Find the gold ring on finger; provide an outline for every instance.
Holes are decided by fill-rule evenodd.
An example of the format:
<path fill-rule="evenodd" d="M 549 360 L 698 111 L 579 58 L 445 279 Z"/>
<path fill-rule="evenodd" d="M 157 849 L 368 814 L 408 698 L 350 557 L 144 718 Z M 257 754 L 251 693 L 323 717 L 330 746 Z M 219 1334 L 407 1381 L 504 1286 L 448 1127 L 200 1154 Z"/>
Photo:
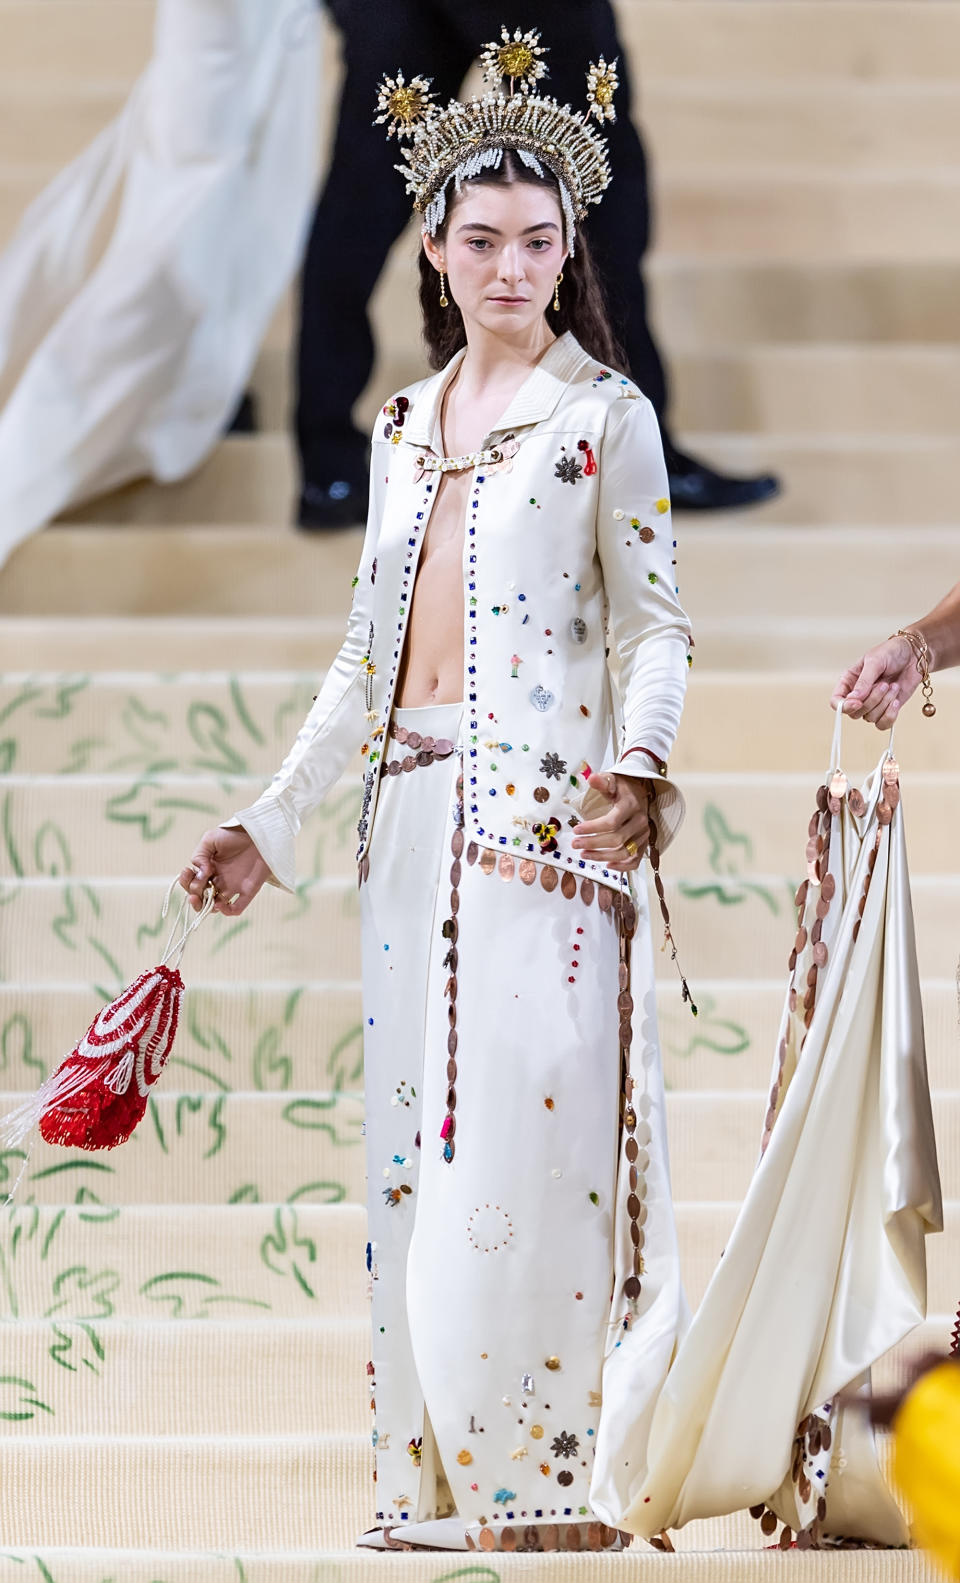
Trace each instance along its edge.
<path fill-rule="evenodd" d="M 631 857 L 637 857 L 639 850 L 637 843 L 631 838 L 624 843 L 625 849 Z"/>

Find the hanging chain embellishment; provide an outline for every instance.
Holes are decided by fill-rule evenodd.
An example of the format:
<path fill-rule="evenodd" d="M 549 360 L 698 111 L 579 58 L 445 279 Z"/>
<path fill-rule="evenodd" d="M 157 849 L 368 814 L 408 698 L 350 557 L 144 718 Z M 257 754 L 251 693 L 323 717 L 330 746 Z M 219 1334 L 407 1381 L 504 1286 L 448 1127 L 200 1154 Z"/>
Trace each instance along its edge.
<path fill-rule="evenodd" d="M 619 934 L 619 991 L 618 998 L 620 1059 L 623 1085 L 623 1126 L 627 1134 L 624 1149 L 628 1164 L 628 1187 L 627 1210 L 632 1248 L 632 1270 L 624 1283 L 623 1290 L 633 1313 L 641 1292 L 641 1277 L 646 1271 L 643 1257 L 645 1209 L 639 1195 L 639 1144 L 636 1137 L 637 1115 L 633 1101 L 634 1083 L 630 1068 L 633 1033 L 632 1016 L 634 1005 L 631 989 L 630 946 L 636 928 L 637 916 L 635 905 L 630 897 L 617 892 L 614 898 Z"/>
<path fill-rule="evenodd" d="M 930 651 L 925 637 L 917 629 L 899 629 L 895 635 L 906 639 L 913 651 L 917 667 L 921 677 L 921 689 L 924 699 L 922 714 L 931 719 L 936 713 L 936 707 L 932 701 L 933 690 L 930 675 Z"/>
<path fill-rule="evenodd" d="M 660 873 L 659 833 L 656 818 L 656 792 L 653 783 L 648 783 L 648 818 L 650 833 L 647 850 L 647 856 L 653 876 L 660 910 L 664 926 L 664 950 L 669 945 L 671 952 L 671 961 L 676 965 L 681 984 L 682 1002 L 689 1005 L 693 1016 L 698 1017 L 698 1008 L 692 997 L 688 982 L 679 961 L 677 946 L 672 933 L 670 913 L 666 902 L 664 885 Z M 666 766 L 662 765 L 661 773 L 665 773 Z"/>
<path fill-rule="evenodd" d="M 365 667 L 365 710 L 367 719 L 371 722 L 375 721 L 377 717 L 373 707 L 373 699 L 374 677 L 376 673 L 376 667 L 372 659 L 374 640 L 374 624 L 372 620 L 369 627 L 368 642 L 368 651 L 361 662 Z"/>
<path fill-rule="evenodd" d="M 450 1164 L 455 1156 L 457 1055 L 458 1042 L 457 1023 L 457 998 L 459 886 L 462 872 L 461 861 L 464 845 L 463 820 L 463 772 L 462 758 L 456 786 L 457 798 L 454 830 L 451 837 L 451 849 L 453 860 L 450 871 L 451 892 L 450 901 L 450 917 L 443 922 L 442 937 L 450 942 L 443 964 L 449 972 L 443 995 L 449 1000 L 448 1014 L 449 1030 L 447 1044 L 448 1051 L 446 1112 L 440 1133 L 443 1144 L 443 1159 Z"/>

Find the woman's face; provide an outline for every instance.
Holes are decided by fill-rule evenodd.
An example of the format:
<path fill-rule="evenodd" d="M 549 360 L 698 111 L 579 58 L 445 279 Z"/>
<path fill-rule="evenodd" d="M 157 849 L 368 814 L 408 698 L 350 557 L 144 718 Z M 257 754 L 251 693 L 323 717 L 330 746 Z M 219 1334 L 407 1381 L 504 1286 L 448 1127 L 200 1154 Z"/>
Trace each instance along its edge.
<path fill-rule="evenodd" d="M 566 254 L 563 243 L 563 218 L 556 192 L 538 182 L 517 182 L 507 185 L 468 182 L 453 205 L 443 242 L 425 236 L 424 245 L 433 265 L 446 270 L 448 295 L 458 304 L 469 332 L 471 323 L 497 334 L 521 339 L 541 333 L 543 316 L 552 299 L 557 276 L 561 273 Z"/>

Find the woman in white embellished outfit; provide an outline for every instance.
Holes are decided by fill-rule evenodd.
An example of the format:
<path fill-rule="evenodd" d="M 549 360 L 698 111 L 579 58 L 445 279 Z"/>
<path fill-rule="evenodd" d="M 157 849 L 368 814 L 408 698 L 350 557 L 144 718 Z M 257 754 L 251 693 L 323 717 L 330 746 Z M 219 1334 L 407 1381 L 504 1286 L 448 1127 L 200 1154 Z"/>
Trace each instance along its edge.
<path fill-rule="evenodd" d="M 369 519 L 346 640 L 286 761 L 258 802 L 206 836 L 180 878 L 196 905 L 212 880 L 223 914 L 238 915 L 265 882 L 295 886 L 294 837 L 359 749 L 367 762 L 358 859 L 361 888 L 366 1092 L 378 1528 L 360 1542 L 510 1550 L 619 1546 L 617 1527 L 653 1537 L 667 1524 L 765 1499 L 789 1476 L 798 1416 L 785 1390 L 763 1437 L 774 1378 L 756 1375 L 742 1415 L 724 1412 L 720 1448 L 695 1490 L 683 1482 L 697 1455 L 675 1430 L 711 1421 L 710 1359 L 682 1372 L 679 1398 L 664 1388 L 687 1323 L 671 1201 L 647 894 L 631 879 L 648 854 L 669 939 L 658 862 L 684 811 L 666 770 L 684 699 L 691 634 L 675 588 L 675 547 L 658 425 L 648 400 L 616 371 L 616 355 L 578 222 L 609 184 L 603 139 L 589 121 L 534 91 L 545 70 L 537 34 L 504 36 L 484 54 L 488 96 L 436 109 L 423 78 L 386 80 L 380 91 L 380 119 L 411 138 L 403 168 L 423 222 L 421 305 L 434 374 L 393 397 L 374 426 Z M 588 107 L 600 121 L 611 118 L 615 69 L 601 60 L 588 71 Z M 659 1459 L 650 1436 L 659 1401 L 668 1404 Z M 761 1444 L 748 1476 L 733 1454 Z"/>
<path fill-rule="evenodd" d="M 545 67 L 531 35 L 486 53 L 491 83 L 514 67 L 507 97 L 437 111 L 422 80 L 385 82 L 379 106 L 392 131 L 412 132 L 408 176 L 424 224 L 421 295 L 435 374 L 393 397 L 374 427 L 370 513 L 346 641 L 286 762 L 257 804 L 205 839 L 182 878 L 195 892 L 214 876 L 229 914 L 240 913 L 265 880 L 294 886 L 294 835 L 362 745 L 368 769 L 359 831 L 378 1526 L 428 1541 L 464 1545 L 464 1533 L 512 1546 L 619 1542 L 596 1518 L 613 1512 L 625 1462 L 642 1463 L 646 1424 L 684 1321 L 668 1174 L 646 897 L 630 888 L 655 824 L 661 849 L 679 826 L 683 803 L 665 775 L 685 691 L 690 630 L 674 586 L 674 545 L 658 426 L 648 401 L 619 374 L 589 257 L 574 226 L 609 183 L 603 138 L 582 118 L 529 91 Z M 592 108 L 608 116 L 615 73 L 601 64 L 591 75 Z M 578 821 L 589 772 L 601 816 Z M 613 690 L 606 647 L 620 674 Z"/>

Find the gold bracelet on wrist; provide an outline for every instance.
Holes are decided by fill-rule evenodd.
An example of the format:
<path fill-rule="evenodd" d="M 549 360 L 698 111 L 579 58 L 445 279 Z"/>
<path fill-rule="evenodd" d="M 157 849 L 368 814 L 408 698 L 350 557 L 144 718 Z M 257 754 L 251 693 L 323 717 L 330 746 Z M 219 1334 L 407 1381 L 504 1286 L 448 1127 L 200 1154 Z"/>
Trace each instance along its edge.
<path fill-rule="evenodd" d="M 899 629 L 895 635 L 907 640 L 913 652 L 921 679 L 921 689 L 924 699 L 922 710 L 924 717 L 931 718 L 936 714 L 936 707 L 932 700 L 933 687 L 930 677 L 930 653 L 928 644 L 922 633 L 915 629 Z"/>

